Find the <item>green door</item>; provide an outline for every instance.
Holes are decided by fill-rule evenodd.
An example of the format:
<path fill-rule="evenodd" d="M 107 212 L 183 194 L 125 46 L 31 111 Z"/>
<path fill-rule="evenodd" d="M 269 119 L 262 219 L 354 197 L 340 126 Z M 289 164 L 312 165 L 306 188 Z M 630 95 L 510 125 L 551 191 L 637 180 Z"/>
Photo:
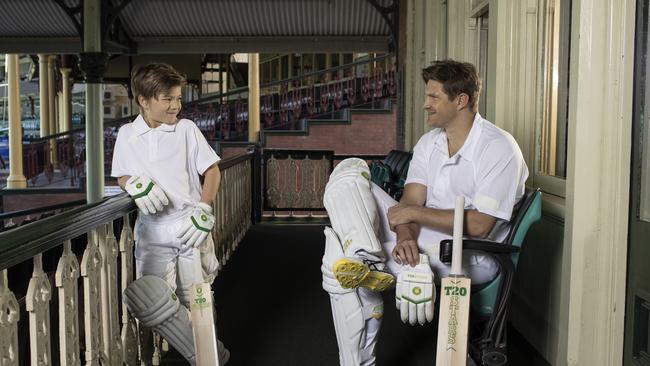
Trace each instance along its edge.
<path fill-rule="evenodd" d="M 650 64 L 648 56 L 650 36 L 648 38 L 648 22 L 650 18 L 650 0 L 637 0 L 637 6 L 635 50 L 633 130 L 629 224 L 629 237 L 624 355 L 624 366 L 650 366 L 650 247 Z"/>

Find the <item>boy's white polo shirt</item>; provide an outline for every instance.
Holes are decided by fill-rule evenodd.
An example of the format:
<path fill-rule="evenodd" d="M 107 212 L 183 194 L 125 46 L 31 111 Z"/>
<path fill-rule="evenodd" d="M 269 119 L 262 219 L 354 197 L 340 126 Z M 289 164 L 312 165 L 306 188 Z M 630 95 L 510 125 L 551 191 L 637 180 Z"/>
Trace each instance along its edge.
<path fill-rule="evenodd" d="M 461 195 L 465 197 L 465 209 L 474 209 L 505 221 L 510 221 L 513 207 L 524 194 L 528 170 L 518 145 L 511 135 L 483 118 L 476 113 L 470 133 L 460 150 L 453 156 L 449 158 L 447 136 L 445 130 L 437 128 L 423 135 L 415 147 L 405 184 L 416 183 L 427 186 L 426 207 L 439 209 L 454 209 L 455 196 Z M 507 228 L 497 224 L 490 237 L 495 240 L 502 240 L 507 234 Z"/>
<path fill-rule="evenodd" d="M 119 130 L 113 154 L 112 169 L 111 175 L 115 177 L 128 176 L 146 176 L 154 181 L 166 194 L 170 202 L 161 213 L 150 215 L 152 219 L 176 219 L 186 214 L 200 201 L 201 193 L 201 186 L 199 178 L 209 167 L 221 159 L 206 140 L 194 122 L 183 118 L 173 125 L 164 124 L 154 129 L 150 128 L 140 114 L 133 122 L 123 125 Z"/>

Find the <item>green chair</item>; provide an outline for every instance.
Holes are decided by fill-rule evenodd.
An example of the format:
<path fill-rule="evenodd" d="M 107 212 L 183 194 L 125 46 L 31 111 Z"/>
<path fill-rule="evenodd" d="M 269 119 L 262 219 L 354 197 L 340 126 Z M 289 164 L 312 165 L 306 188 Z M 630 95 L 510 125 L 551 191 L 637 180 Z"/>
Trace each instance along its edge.
<path fill-rule="evenodd" d="M 492 281 L 486 285 L 472 289 L 471 302 L 471 318 L 472 330 L 478 327 L 478 336 L 474 336 L 470 339 L 469 350 L 470 355 L 476 364 L 489 366 L 504 365 L 508 364 L 506 326 L 508 306 L 512 284 L 522 245 L 527 232 L 532 224 L 541 219 L 541 191 L 538 189 L 528 190 L 523 198 L 513 211 L 510 233 L 502 243 L 487 240 L 463 239 L 463 249 L 480 250 L 493 257 L 500 267 L 499 275 Z M 440 260 L 444 263 L 451 263 L 452 240 L 443 240 L 440 246 Z"/>
<path fill-rule="evenodd" d="M 384 163 L 380 161 L 373 161 L 370 166 L 371 181 L 383 189 L 385 185 L 391 181 L 391 174 L 390 167 Z"/>

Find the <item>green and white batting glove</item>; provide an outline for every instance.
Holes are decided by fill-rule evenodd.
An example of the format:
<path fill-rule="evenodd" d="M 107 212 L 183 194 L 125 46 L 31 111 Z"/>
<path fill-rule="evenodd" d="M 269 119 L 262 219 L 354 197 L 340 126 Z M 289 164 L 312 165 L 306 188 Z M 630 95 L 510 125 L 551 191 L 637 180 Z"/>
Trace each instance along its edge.
<path fill-rule="evenodd" d="M 210 233 L 215 223 L 215 216 L 212 214 L 213 210 L 211 206 L 203 202 L 199 202 L 185 222 L 177 234 L 177 236 L 183 244 L 197 247 L 202 244 Z"/>
<path fill-rule="evenodd" d="M 435 289 L 433 272 L 430 267 L 428 256 L 424 254 L 420 254 L 420 263 L 414 267 L 410 267 L 399 274 L 397 279 L 396 290 L 396 304 L 397 308 L 400 312 L 401 320 L 412 325 L 418 323 L 422 325 L 433 320 L 434 314 Z"/>
<path fill-rule="evenodd" d="M 150 214 L 154 214 L 163 210 L 165 205 L 169 204 L 168 198 L 162 189 L 158 186 L 150 179 L 144 176 L 131 176 L 127 181 L 125 187 L 127 193 L 131 196 L 142 213 L 146 215 Z"/>

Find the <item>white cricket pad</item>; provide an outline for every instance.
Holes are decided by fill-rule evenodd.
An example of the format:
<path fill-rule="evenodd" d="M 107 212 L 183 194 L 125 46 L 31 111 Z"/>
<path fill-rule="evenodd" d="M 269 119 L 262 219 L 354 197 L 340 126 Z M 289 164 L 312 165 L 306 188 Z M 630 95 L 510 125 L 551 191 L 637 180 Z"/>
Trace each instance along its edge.
<path fill-rule="evenodd" d="M 124 292 L 124 300 L 129 310 L 144 326 L 154 329 L 174 347 L 183 357 L 193 365 L 195 364 L 195 355 L 192 328 L 187 309 L 180 304 L 175 294 L 164 280 L 158 277 L 148 275 L 140 278 L 129 285 Z"/>
<path fill-rule="evenodd" d="M 375 348 L 377 341 L 381 318 L 383 314 L 383 305 L 380 295 L 363 288 L 352 292 L 341 294 L 330 294 L 330 300 L 339 350 L 340 366 L 363 366 L 375 364 Z"/>
<path fill-rule="evenodd" d="M 325 227 L 324 232 L 326 239 L 325 252 L 322 261 L 321 269 L 323 276 L 322 286 L 325 291 L 331 294 L 341 294 L 351 292 L 354 290 L 352 289 L 342 287 L 336 278 L 332 270 L 334 263 L 344 256 L 344 254 L 339 240 L 335 232 L 329 227 Z"/>
<path fill-rule="evenodd" d="M 366 162 L 357 158 L 350 158 L 344 160 L 335 167 L 326 186 L 324 196 L 324 205 L 328 213 L 332 227 L 340 239 L 345 256 L 352 257 L 358 256 L 362 251 L 384 258 L 381 244 L 378 239 L 377 235 L 379 231 L 379 220 L 377 208 L 371 189 L 370 172 Z"/>
<path fill-rule="evenodd" d="M 329 293 L 338 345 L 341 365 L 346 366 L 374 365 L 375 358 L 374 353 L 380 322 L 383 315 L 383 303 L 380 295 L 365 288 L 343 288 L 332 271 L 332 264 L 344 256 L 340 241 L 333 229 L 326 227 L 324 231 L 326 238 L 326 247 L 321 268 L 323 276 L 322 288 Z"/>

